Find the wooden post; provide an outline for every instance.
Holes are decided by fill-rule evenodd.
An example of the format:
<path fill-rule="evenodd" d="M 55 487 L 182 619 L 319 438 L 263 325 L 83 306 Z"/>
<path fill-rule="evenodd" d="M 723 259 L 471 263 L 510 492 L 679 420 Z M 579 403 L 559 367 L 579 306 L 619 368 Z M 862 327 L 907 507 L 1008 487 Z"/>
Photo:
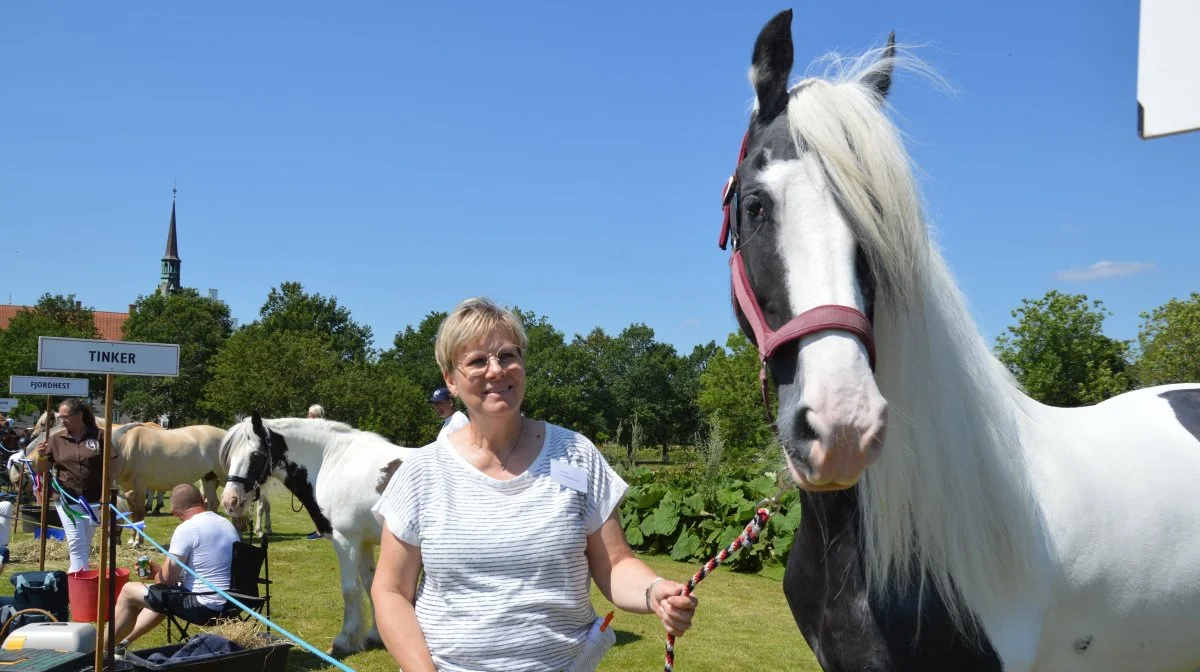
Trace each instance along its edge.
<path fill-rule="evenodd" d="M 105 377 L 105 419 L 104 438 L 102 448 L 102 468 L 101 523 L 99 569 L 97 592 L 97 623 L 94 662 L 94 671 L 99 672 L 105 670 L 105 626 L 109 627 L 108 639 L 113 637 L 111 621 L 108 621 L 108 585 L 110 568 L 109 547 L 110 522 L 111 516 L 107 515 L 110 501 L 110 491 L 109 487 L 112 425 L 113 377 L 109 372 Z"/>
<path fill-rule="evenodd" d="M 47 523 L 49 503 L 49 481 L 52 474 L 48 471 L 41 476 L 40 525 L 40 548 L 39 571 L 45 571 L 46 548 L 48 535 Z M 53 426 L 51 420 L 54 416 L 52 396 L 46 396 L 46 423 L 44 429 L 45 440 L 42 445 L 47 445 L 50 438 L 50 432 Z"/>
<path fill-rule="evenodd" d="M 115 656 L 116 639 L 115 634 L 116 582 L 114 581 L 109 583 L 107 613 L 110 632 L 107 641 L 106 651 L 108 670 L 111 672 Z M 107 515 L 104 519 L 109 521 L 110 536 L 108 541 L 110 564 L 114 566 L 112 570 L 115 578 L 118 540 L 117 535 L 117 521 L 116 514 L 110 506 L 103 513 Z M 118 489 L 114 486 L 109 491 L 110 501 L 116 502 Z"/>

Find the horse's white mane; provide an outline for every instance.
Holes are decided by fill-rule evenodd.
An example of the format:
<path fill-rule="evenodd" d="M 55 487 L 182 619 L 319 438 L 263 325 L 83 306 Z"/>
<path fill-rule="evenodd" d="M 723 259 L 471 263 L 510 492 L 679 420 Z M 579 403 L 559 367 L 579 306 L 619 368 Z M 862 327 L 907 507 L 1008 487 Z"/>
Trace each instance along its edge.
<path fill-rule="evenodd" d="M 909 157 L 876 92 L 862 80 L 887 65 L 880 49 L 855 58 L 827 57 L 837 72 L 831 79 L 806 78 L 792 89 L 787 115 L 794 139 L 818 157 L 870 264 L 876 285 L 875 323 L 878 358 L 876 380 L 889 405 L 889 426 L 882 456 L 860 482 L 868 584 L 874 592 L 928 578 L 947 603 L 958 627 L 970 633 L 973 625 L 964 601 L 995 604 L 1015 586 L 1028 585 L 1034 548 L 1041 543 L 1038 520 L 1019 443 L 1026 400 L 1009 373 L 991 354 L 926 226 Z M 891 65 L 929 75 L 933 71 L 916 59 L 900 56 Z"/>
<path fill-rule="evenodd" d="M 317 443 L 327 440 L 329 435 L 341 438 L 352 438 L 356 440 L 376 440 L 389 443 L 386 438 L 376 433 L 358 429 L 341 422 L 324 419 L 294 418 L 263 418 L 262 423 L 269 429 L 284 435 L 299 436 Z M 257 438 L 253 431 L 252 418 L 246 418 L 230 428 L 223 439 L 220 448 L 221 459 L 228 464 L 228 453 L 234 442 L 245 441 L 257 442 Z"/>

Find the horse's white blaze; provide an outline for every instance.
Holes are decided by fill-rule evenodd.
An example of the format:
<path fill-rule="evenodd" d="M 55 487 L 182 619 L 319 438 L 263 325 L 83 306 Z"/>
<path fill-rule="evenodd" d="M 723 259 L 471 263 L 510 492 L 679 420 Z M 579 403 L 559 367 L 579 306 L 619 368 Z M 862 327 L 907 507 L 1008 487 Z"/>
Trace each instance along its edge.
<path fill-rule="evenodd" d="M 806 420 L 820 438 L 810 446 L 808 460 L 812 470 L 803 474 L 804 479 L 816 486 L 832 483 L 848 485 L 857 481 L 876 456 L 886 419 L 887 403 L 876 386 L 865 346 L 854 336 L 843 332 L 827 331 L 805 337 L 799 344 L 798 382 L 802 393 L 781 398 L 780 416 L 789 424 L 796 420 L 786 417 L 804 412 Z M 759 177 L 773 201 L 779 226 L 777 237 L 778 250 L 785 267 L 786 285 L 791 311 L 796 315 L 820 305 L 841 305 L 864 311 L 866 307 L 855 276 L 855 238 L 825 183 L 821 167 L 811 154 L 805 154 L 798 159 L 771 162 Z M 789 465 L 795 478 L 797 469 L 788 456 Z"/>

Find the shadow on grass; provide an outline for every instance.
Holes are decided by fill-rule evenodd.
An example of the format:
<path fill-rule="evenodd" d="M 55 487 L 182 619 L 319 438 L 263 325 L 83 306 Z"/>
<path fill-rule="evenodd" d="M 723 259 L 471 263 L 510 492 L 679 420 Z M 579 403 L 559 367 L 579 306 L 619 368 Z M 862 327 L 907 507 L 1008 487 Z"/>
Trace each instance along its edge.
<path fill-rule="evenodd" d="M 301 648 L 297 647 L 290 650 L 286 667 L 289 672 L 294 671 L 323 670 L 330 667 L 329 663 L 310 652 Z"/>
<path fill-rule="evenodd" d="M 315 670 L 323 670 L 331 667 L 329 663 L 309 651 L 297 646 L 291 649 L 287 662 L 287 672 L 305 672 Z M 641 641 L 643 637 L 635 633 L 614 628 L 616 639 L 614 647 L 624 646 Z M 343 661 L 346 656 L 331 656 L 336 660 Z M 366 651 L 380 649 L 384 647 L 367 647 Z"/>
<path fill-rule="evenodd" d="M 614 628 L 616 639 L 613 647 L 617 647 L 634 643 L 643 639 L 642 636 L 635 633 Z"/>
<path fill-rule="evenodd" d="M 307 540 L 307 532 L 301 533 L 272 533 L 268 535 L 270 543 L 284 542 L 289 541 L 303 540 L 316 542 L 322 541 L 328 542 L 328 539 L 311 540 Z M 260 543 L 259 537 L 254 537 L 255 543 Z"/>

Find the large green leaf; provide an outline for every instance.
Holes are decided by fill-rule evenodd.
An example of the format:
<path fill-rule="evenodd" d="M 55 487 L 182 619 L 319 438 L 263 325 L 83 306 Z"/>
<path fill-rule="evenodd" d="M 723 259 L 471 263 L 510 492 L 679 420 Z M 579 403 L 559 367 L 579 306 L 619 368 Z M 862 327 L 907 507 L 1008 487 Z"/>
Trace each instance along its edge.
<path fill-rule="evenodd" d="M 638 525 L 634 524 L 631 524 L 625 527 L 625 536 L 627 541 L 632 547 L 636 548 L 642 545 L 645 540 L 644 536 Z"/>
<path fill-rule="evenodd" d="M 782 581 L 786 568 L 785 564 L 775 559 L 771 559 L 764 563 L 762 568 L 759 573 L 761 575 L 775 580 Z"/>
<path fill-rule="evenodd" d="M 682 499 L 682 510 L 684 514 L 693 516 L 702 514 L 704 509 L 704 501 L 702 496 L 698 493 L 694 493 Z"/>
<path fill-rule="evenodd" d="M 774 495 L 777 489 L 775 479 L 771 476 L 765 474 L 755 478 L 748 483 L 748 487 L 753 494 L 759 498 L 766 498 Z"/>
<path fill-rule="evenodd" d="M 678 505 L 673 501 L 668 500 L 661 503 L 652 515 L 643 520 L 640 527 L 642 532 L 646 534 L 656 534 L 666 536 L 673 535 L 679 523 L 679 512 Z"/>
<path fill-rule="evenodd" d="M 678 561 L 685 561 L 693 558 L 701 548 L 701 542 L 699 537 L 690 530 L 684 530 L 679 536 L 671 551 L 671 558 Z"/>

